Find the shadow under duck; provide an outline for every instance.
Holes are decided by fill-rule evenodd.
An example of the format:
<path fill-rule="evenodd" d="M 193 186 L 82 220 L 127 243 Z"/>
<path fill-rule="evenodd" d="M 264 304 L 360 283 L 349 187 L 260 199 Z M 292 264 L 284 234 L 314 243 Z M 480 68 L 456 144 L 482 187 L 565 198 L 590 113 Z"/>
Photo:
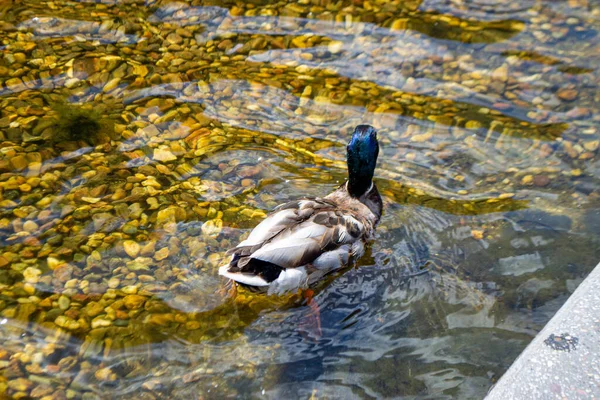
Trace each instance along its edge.
<path fill-rule="evenodd" d="M 358 125 L 347 147 L 348 180 L 333 192 L 322 198 L 307 198 L 289 202 L 279 206 L 251 231 L 249 237 L 227 252 L 232 256 L 229 264 L 219 268 L 219 274 L 253 290 L 265 291 L 269 294 L 281 294 L 308 287 L 330 273 L 347 265 L 351 258 L 356 259 L 363 255 L 366 242 L 373 237 L 374 231 L 382 213 L 382 201 L 378 191 L 372 180 L 379 151 L 376 131 L 370 125 Z"/>

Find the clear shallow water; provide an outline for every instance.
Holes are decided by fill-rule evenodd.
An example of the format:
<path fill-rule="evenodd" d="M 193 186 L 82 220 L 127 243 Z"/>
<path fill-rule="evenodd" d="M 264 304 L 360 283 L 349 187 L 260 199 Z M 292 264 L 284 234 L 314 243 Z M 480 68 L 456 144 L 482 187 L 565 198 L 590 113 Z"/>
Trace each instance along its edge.
<path fill-rule="evenodd" d="M 600 259 L 598 178 L 598 2 L 446 2 L 434 0 L 397 3 L 341 2 L 249 3 L 243 8 L 233 3 L 140 2 L 24 2 L 1 5 L 0 178 L 0 388 L 7 397 L 130 398 L 285 398 L 481 398 Z M 345 179 L 344 146 L 357 123 L 371 123 L 378 129 L 383 151 L 375 179 L 387 205 L 376 240 L 360 263 L 317 287 L 315 299 L 320 309 L 320 331 L 302 297 L 266 298 L 242 292 L 233 300 L 220 291 L 225 283 L 215 274 L 227 251 L 277 204 L 297 197 L 325 195 Z"/>

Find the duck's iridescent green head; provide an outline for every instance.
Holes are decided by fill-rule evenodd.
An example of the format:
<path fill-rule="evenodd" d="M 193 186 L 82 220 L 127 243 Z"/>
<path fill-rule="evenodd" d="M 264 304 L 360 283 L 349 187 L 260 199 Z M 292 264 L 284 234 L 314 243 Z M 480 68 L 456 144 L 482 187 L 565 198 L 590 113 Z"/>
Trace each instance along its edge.
<path fill-rule="evenodd" d="M 377 138 L 377 133 L 373 127 L 368 125 L 358 125 L 355 129 L 351 140 L 347 147 L 347 161 L 349 177 L 348 184 L 348 191 L 352 196 L 357 198 L 363 195 L 371 186 L 379 150 Z"/>

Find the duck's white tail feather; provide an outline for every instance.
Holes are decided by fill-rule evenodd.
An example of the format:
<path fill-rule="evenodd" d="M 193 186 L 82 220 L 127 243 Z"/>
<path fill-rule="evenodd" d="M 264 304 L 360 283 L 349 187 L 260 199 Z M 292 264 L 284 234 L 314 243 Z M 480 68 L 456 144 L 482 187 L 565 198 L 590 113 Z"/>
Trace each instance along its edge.
<path fill-rule="evenodd" d="M 233 280 L 237 282 L 251 286 L 259 286 L 257 287 L 265 286 L 269 286 L 269 283 L 259 276 L 240 273 L 233 273 L 228 271 L 229 265 L 219 267 L 219 275 L 220 275 Z"/>
<path fill-rule="evenodd" d="M 281 294 L 298 290 L 298 289 L 307 287 L 308 279 L 307 273 L 305 267 L 298 267 L 300 268 L 286 269 L 282 270 L 278 278 L 271 283 L 267 294 Z"/>

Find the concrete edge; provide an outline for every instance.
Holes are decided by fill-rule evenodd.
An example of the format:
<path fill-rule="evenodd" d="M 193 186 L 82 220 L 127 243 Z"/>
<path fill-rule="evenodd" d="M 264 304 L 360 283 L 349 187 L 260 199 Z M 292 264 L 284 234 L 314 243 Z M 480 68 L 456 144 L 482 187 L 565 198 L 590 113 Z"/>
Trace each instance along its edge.
<path fill-rule="evenodd" d="M 542 330 L 519 356 L 488 394 L 485 400 L 530 399 L 600 399 L 600 265 L 599 263 Z"/>

